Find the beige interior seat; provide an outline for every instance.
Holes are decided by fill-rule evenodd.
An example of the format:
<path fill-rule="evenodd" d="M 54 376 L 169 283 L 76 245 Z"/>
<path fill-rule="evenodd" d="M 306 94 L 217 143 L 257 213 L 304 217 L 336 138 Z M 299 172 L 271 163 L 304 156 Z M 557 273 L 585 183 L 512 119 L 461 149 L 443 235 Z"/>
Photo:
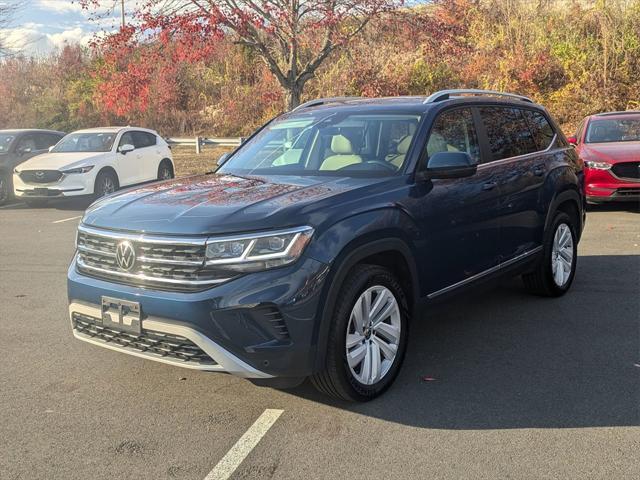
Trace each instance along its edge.
<path fill-rule="evenodd" d="M 362 159 L 360 155 L 354 154 L 352 143 L 348 138 L 340 134 L 333 136 L 331 143 L 331 150 L 333 154 L 325 159 L 320 166 L 320 170 L 337 170 L 356 163 L 362 163 Z"/>
<path fill-rule="evenodd" d="M 407 135 L 399 142 L 396 148 L 397 153 L 393 154 L 387 155 L 386 160 L 388 162 L 399 168 L 401 167 L 404 161 L 413 137 L 412 135 Z"/>
<path fill-rule="evenodd" d="M 460 150 L 455 147 L 447 143 L 443 135 L 435 131 L 431 133 L 429 140 L 427 144 L 427 154 L 430 158 L 434 154 L 440 152 L 457 152 Z"/>

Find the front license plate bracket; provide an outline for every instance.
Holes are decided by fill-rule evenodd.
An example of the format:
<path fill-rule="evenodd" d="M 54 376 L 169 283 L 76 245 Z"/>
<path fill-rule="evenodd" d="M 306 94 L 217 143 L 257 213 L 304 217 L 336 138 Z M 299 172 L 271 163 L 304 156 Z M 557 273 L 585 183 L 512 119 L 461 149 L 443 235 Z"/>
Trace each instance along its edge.
<path fill-rule="evenodd" d="M 141 310 L 139 302 L 135 302 L 102 296 L 102 315 L 101 313 L 103 327 L 134 334 L 140 336 L 142 331 L 141 324 Z"/>

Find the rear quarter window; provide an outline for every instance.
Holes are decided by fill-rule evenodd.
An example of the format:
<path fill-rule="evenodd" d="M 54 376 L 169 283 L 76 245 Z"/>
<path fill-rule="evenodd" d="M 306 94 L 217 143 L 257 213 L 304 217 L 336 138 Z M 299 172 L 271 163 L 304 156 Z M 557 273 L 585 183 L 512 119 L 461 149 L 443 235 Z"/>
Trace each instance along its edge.
<path fill-rule="evenodd" d="M 529 127 L 539 150 L 546 150 L 552 143 L 555 136 L 553 128 L 547 119 L 542 113 L 530 110 L 524 110 L 524 115 L 529 125 Z"/>

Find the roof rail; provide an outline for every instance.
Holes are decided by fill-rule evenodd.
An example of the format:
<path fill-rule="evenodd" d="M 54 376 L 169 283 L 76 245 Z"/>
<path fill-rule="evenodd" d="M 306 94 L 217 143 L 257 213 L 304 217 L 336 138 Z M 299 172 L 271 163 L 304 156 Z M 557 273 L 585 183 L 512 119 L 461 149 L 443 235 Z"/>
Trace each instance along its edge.
<path fill-rule="evenodd" d="M 474 95 L 499 96 L 512 98 L 527 102 L 534 103 L 530 98 L 517 94 L 494 91 L 490 90 L 472 89 L 451 89 L 449 90 L 442 90 L 434 93 L 425 99 L 423 103 L 433 103 L 449 99 L 451 96 L 468 95 Z"/>
<path fill-rule="evenodd" d="M 618 111 L 608 112 L 598 113 L 593 116 L 611 116 L 615 115 L 634 114 L 640 114 L 640 110 L 628 110 L 626 111 Z"/>
<path fill-rule="evenodd" d="M 292 111 L 293 112 L 306 108 L 317 106 L 330 103 L 343 103 L 350 100 L 359 100 L 363 98 L 361 97 L 349 96 L 351 97 L 334 97 L 322 98 L 309 101 L 302 104 L 294 108 Z"/>

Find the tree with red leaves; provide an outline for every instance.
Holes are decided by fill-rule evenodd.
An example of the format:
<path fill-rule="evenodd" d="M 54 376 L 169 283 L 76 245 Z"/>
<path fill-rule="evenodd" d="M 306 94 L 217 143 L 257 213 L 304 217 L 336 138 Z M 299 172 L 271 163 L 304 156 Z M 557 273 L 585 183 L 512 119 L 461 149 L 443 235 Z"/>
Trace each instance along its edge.
<path fill-rule="evenodd" d="M 145 0 L 134 14 L 138 24 L 103 40 L 115 51 L 129 47 L 134 34 L 148 43 L 155 41 L 166 43 L 177 41 L 192 60 L 204 58 L 218 38 L 231 36 L 235 42 L 253 51 L 262 59 L 284 90 L 290 110 L 299 105 L 305 85 L 333 52 L 347 44 L 365 28 L 373 18 L 400 7 L 405 0 Z M 101 0 L 78 0 L 86 8 L 100 8 Z"/>

